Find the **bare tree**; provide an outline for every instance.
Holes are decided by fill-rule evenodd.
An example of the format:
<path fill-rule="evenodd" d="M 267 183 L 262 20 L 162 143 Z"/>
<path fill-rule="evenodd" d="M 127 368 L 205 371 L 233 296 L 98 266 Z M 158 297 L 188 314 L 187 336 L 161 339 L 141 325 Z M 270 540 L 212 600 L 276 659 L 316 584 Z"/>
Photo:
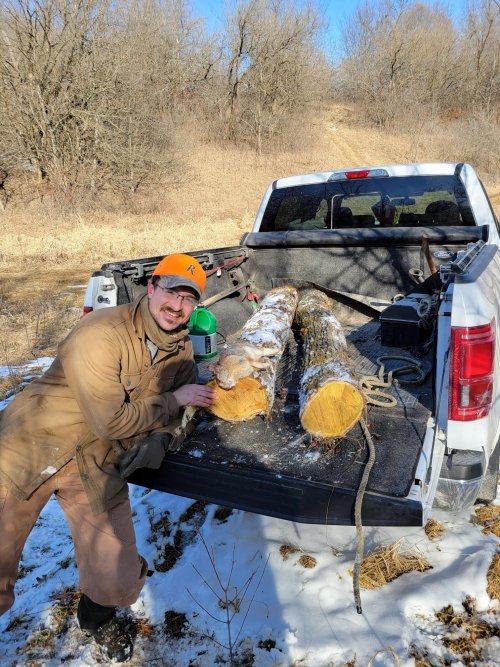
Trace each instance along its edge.
<path fill-rule="evenodd" d="M 466 107 L 474 114 L 483 113 L 488 117 L 497 116 L 500 99 L 500 5 L 497 0 L 470 0 L 461 41 L 461 54 L 462 70 L 464 74 L 462 90 Z"/>
<path fill-rule="evenodd" d="M 217 51 L 212 42 L 204 34 L 202 20 L 193 18 L 184 0 L 131 0 L 118 8 L 114 19 L 117 26 L 117 36 L 123 56 L 129 66 L 129 83 L 134 92 L 142 97 L 147 106 L 166 111 L 173 116 L 182 109 L 184 104 L 196 97 L 199 88 L 204 82 L 211 80 L 213 69 L 218 58 Z"/>
<path fill-rule="evenodd" d="M 264 139 L 282 130 L 285 119 L 297 109 L 303 109 L 309 104 L 317 100 L 320 94 L 321 80 L 325 81 L 326 64 L 319 52 L 316 42 L 321 25 L 318 14 L 309 3 L 300 7 L 291 0 L 245 0 L 238 3 L 227 19 L 223 45 L 224 55 L 223 68 L 224 72 L 223 93 L 219 107 L 219 113 L 228 138 L 232 140 L 246 140 L 261 150 Z"/>
<path fill-rule="evenodd" d="M 0 112 L 4 121 L 0 129 L 0 154 L 3 160 L 20 168 L 33 170 L 41 180 L 50 180 L 52 186 L 67 191 L 84 188 L 95 191 L 110 187 L 134 192 L 147 181 L 159 179 L 166 174 L 172 178 L 177 170 L 173 121 L 174 109 L 202 75 L 196 66 L 205 66 L 198 57 L 202 42 L 195 22 L 190 21 L 182 0 L 159 0 L 131 1 L 117 10 L 109 0 L 9 0 L 4 4 L 0 43 L 4 57 L 0 62 Z"/>
<path fill-rule="evenodd" d="M 81 78 L 89 57 L 89 36 L 100 19 L 99 7 L 96 0 L 79 0 L 75 2 L 14 0 L 6 4 L 0 39 L 3 56 L 0 63 L 0 75 L 2 88 L 1 113 L 4 120 L 2 138 L 9 154 L 20 162 L 30 164 L 42 180 L 50 171 L 63 177 L 65 170 L 65 143 L 73 138 L 78 121 L 74 114 L 84 110 L 88 101 L 74 81 Z"/>
<path fill-rule="evenodd" d="M 456 118 L 469 114 L 484 114 L 489 118 L 498 117 L 500 86 L 500 8 L 498 0 L 473 0 L 469 2 L 463 26 L 459 29 L 455 28 L 445 8 L 438 5 L 432 7 L 409 0 L 384 0 L 379 3 L 366 1 L 344 25 L 344 57 L 337 71 L 336 86 L 341 95 L 364 104 L 367 114 L 378 124 L 412 125 L 417 117 L 433 120 L 449 116 Z"/>
<path fill-rule="evenodd" d="M 339 68 L 337 81 L 343 93 L 354 100 L 363 102 L 369 116 L 378 123 L 384 125 L 401 121 L 403 117 L 415 119 L 413 112 L 425 109 L 432 115 L 438 114 L 456 92 L 456 34 L 451 20 L 444 10 L 407 0 L 385 0 L 381 3 L 365 2 L 345 24 L 343 37 L 345 57 Z"/>

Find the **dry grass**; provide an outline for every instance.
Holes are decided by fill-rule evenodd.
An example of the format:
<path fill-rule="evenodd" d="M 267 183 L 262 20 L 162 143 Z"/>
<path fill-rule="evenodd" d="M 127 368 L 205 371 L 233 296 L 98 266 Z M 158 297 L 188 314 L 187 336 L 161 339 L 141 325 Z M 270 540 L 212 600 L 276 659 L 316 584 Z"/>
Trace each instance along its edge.
<path fill-rule="evenodd" d="M 487 505 L 476 508 L 475 513 L 474 522 L 479 524 L 484 527 L 482 532 L 485 534 L 494 534 L 495 536 L 500 538 L 500 505 Z"/>
<path fill-rule="evenodd" d="M 423 572 L 433 567 L 426 559 L 421 556 L 417 550 L 406 545 L 402 539 L 397 542 L 386 546 L 380 546 L 364 558 L 361 565 L 360 576 L 360 587 L 364 589 L 372 589 L 381 587 L 397 578 L 403 574 L 415 571 Z"/>
<path fill-rule="evenodd" d="M 19 372 L 19 370 L 15 368 L 8 368 L 8 373 L 4 376 L 0 376 L 0 397 L 7 398 L 17 391 L 21 384 L 23 380 L 23 374 Z"/>
<path fill-rule="evenodd" d="M 307 569 L 311 569 L 317 566 L 317 561 L 314 557 L 307 554 L 303 554 L 298 560 L 298 564 L 302 566 L 303 568 Z"/>
<path fill-rule="evenodd" d="M 76 614 L 77 607 L 80 594 L 75 587 L 70 586 L 56 592 L 52 598 L 55 602 L 51 609 L 50 616 L 50 627 L 42 626 L 37 627 L 28 637 L 25 644 L 20 650 L 28 656 L 28 664 L 45 664 L 45 660 L 55 657 L 55 644 L 57 637 L 66 632 L 71 621 Z"/>
<path fill-rule="evenodd" d="M 493 599 L 500 600 L 500 553 L 497 553 L 493 558 L 487 573 L 487 592 L 490 598 Z"/>
<path fill-rule="evenodd" d="M 0 274 L 1 283 L 0 292 L 0 302 L 2 306 L 0 313 L 0 365 L 7 366 L 43 356 L 53 356 L 57 345 L 72 328 L 81 315 L 83 296 L 83 289 L 74 288 L 74 280 L 88 279 L 88 274 L 83 274 L 77 270 L 73 273 L 65 271 L 49 271 L 40 281 L 40 274 Z M 15 384 L 19 374 L 16 369 L 12 369 L 2 380 L 0 390 L 7 391 Z"/>
<path fill-rule="evenodd" d="M 136 627 L 137 635 L 145 638 L 149 640 L 153 638 L 155 634 L 155 626 L 151 624 L 147 619 L 139 618 L 136 623 Z"/>
<path fill-rule="evenodd" d="M 76 614 L 78 604 L 80 597 L 80 592 L 73 586 L 69 586 L 55 593 L 53 597 L 55 603 L 51 610 L 51 620 L 54 627 L 55 634 L 58 635 L 66 631 L 70 621 Z"/>
<path fill-rule="evenodd" d="M 49 628 L 38 628 L 33 631 L 28 638 L 25 644 L 21 651 L 29 654 L 30 659 L 34 659 L 40 655 L 42 655 L 49 653 L 50 658 L 54 650 L 53 647 L 55 639 L 55 632 Z"/>
<path fill-rule="evenodd" d="M 291 555 L 300 552 L 300 548 L 296 546 L 288 544 L 284 544 L 286 545 L 281 545 L 279 551 L 282 558 L 285 562 L 290 556 Z"/>
<path fill-rule="evenodd" d="M 40 275 L 46 267 L 52 268 L 85 265 L 92 271 L 100 267 L 102 263 L 119 259 L 144 257 L 164 254 L 181 250 L 191 250 L 237 244 L 243 232 L 251 227 L 251 221 L 244 216 L 242 221 L 224 218 L 214 221 L 203 215 L 184 221 L 177 221 L 165 214 L 152 214 L 148 216 L 120 216 L 118 226 L 115 219 L 96 220 L 93 214 L 72 219 L 56 220 L 48 215 L 44 218 L 37 215 L 37 227 L 32 216 L 23 214 L 23 227 L 17 218 L 18 214 L 14 211 L 8 215 L 8 229 L 16 228 L 17 232 L 5 231 L 0 236 L 0 270 L 6 271 L 12 266 L 23 267 L 23 273 L 36 271 Z"/>
<path fill-rule="evenodd" d="M 288 560 L 289 556 L 299 553 L 303 554 L 298 558 L 297 563 L 298 564 L 305 569 L 311 569 L 317 566 L 317 559 L 309 554 L 304 553 L 303 549 L 295 545 L 289 544 L 284 544 L 280 546 L 279 552 L 283 560 L 284 561 Z"/>
<path fill-rule="evenodd" d="M 498 621 L 498 610 L 492 609 L 481 613 L 477 611 L 477 604 L 474 598 L 468 596 L 462 601 L 463 610 L 456 612 L 451 604 L 436 612 L 435 616 L 442 626 L 435 640 L 446 649 L 446 657 L 436 659 L 435 654 L 431 659 L 425 648 L 414 645 L 410 646 L 409 655 L 414 658 L 416 667 L 444 667 L 451 664 L 462 664 L 472 666 L 478 664 L 494 664 L 489 662 L 483 663 L 483 649 L 499 636 Z M 439 647 L 438 652 L 442 654 L 443 649 Z"/>
<path fill-rule="evenodd" d="M 481 648 L 477 640 L 488 639 L 497 635 L 495 618 L 495 614 L 491 614 L 491 618 L 479 617 L 474 608 L 458 614 L 454 611 L 453 607 L 450 605 L 435 614 L 439 621 L 448 627 L 448 632 L 444 635 L 443 640 L 444 645 L 456 655 L 466 660 L 466 664 L 471 664 L 471 661 L 479 660 L 481 657 Z"/>
<path fill-rule="evenodd" d="M 492 534 L 500 538 L 500 505 L 486 505 L 475 508 L 475 515 L 471 521 L 484 527 L 482 531 L 485 534 Z M 487 592 L 491 599 L 500 600 L 500 553 L 497 553 L 493 558 L 487 573 Z"/>
<path fill-rule="evenodd" d="M 424 528 L 425 533 L 430 540 L 434 540 L 440 538 L 445 530 L 443 525 L 435 519 L 429 519 L 426 524 Z"/>

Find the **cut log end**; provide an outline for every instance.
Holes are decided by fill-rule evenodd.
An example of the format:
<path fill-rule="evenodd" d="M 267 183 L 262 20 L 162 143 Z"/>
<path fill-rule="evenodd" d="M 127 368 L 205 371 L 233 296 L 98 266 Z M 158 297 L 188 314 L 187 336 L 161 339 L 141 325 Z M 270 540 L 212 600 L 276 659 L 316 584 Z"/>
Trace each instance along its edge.
<path fill-rule="evenodd" d="M 266 412 L 268 405 L 268 397 L 265 389 L 259 381 L 253 377 L 246 377 L 238 381 L 235 387 L 226 390 L 217 385 L 214 380 L 208 383 L 217 388 L 218 398 L 208 409 L 212 414 L 229 422 L 235 422 L 244 421 Z"/>
<path fill-rule="evenodd" d="M 305 430 L 317 437 L 324 438 L 331 438 L 342 437 L 348 430 L 354 426 L 361 417 L 364 407 L 364 399 L 358 388 L 346 382 L 340 382 L 332 381 L 322 386 L 309 398 L 303 409 L 301 416 L 301 422 Z"/>

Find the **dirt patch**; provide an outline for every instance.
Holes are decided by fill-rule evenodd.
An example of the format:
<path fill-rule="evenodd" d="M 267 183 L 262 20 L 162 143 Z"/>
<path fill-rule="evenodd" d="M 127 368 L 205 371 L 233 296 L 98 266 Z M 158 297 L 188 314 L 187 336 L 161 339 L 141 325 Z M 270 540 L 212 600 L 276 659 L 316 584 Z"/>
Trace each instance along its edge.
<path fill-rule="evenodd" d="M 233 508 L 219 506 L 215 511 L 214 514 L 214 518 L 220 522 L 221 523 L 226 523 L 228 518 L 230 517 L 233 512 Z"/>
<path fill-rule="evenodd" d="M 442 640 L 444 645 L 455 654 L 465 659 L 466 664 L 470 664 L 480 659 L 482 655 L 480 641 L 500 636 L 500 631 L 495 620 L 495 614 L 478 616 L 475 607 L 475 602 L 468 597 L 463 604 L 466 611 L 456 614 L 451 604 L 436 613 L 437 619 L 447 627 L 447 631 Z"/>
<path fill-rule="evenodd" d="M 143 618 L 139 618 L 136 622 L 136 627 L 137 635 L 145 638 L 150 639 L 154 637 L 155 633 L 155 628 L 150 622 Z"/>
<path fill-rule="evenodd" d="M 159 538 L 164 537 L 166 538 L 169 537 L 172 531 L 172 523 L 169 512 L 160 513 L 159 517 L 155 519 L 153 515 L 148 516 L 149 520 L 151 533 L 149 540 L 152 543 L 157 542 Z"/>
<path fill-rule="evenodd" d="M 187 524 L 188 528 L 177 528 L 174 534 L 172 543 L 162 547 L 160 558 L 156 559 L 154 563 L 156 570 L 161 572 L 165 572 L 173 568 L 178 560 L 183 554 L 185 548 L 194 542 L 198 534 L 199 529 L 205 520 L 207 515 L 207 503 L 202 501 L 196 501 L 185 510 L 179 518 L 177 524 Z M 150 538 L 155 542 L 161 534 L 166 537 L 171 534 L 171 529 L 175 526 L 166 521 L 165 517 L 161 517 L 156 524 L 151 524 L 152 530 L 154 530 L 155 525 L 160 531 Z"/>
<path fill-rule="evenodd" d="M 187 631 L 189 624 L 186 614 L 173 610 L 165 611 L 164 624 L 163 626 L 165 635 L 170 638 L 179 639 L 185 636 Z"/>
<path fill-rule="evenodd" d="M 200 518 L 205 519 L 207 513 L 206 510 L 207 503 L 201 500 L 193 503 L 179 518 L 179 523 L 192 523 L 198 515 L 197 523 Z"/>
<path fill-rule="evenodd" d="M 168 571 L 173 568 L 178 560 L 182 555 L 183 551 L 179 547 L 175 545 L 175 538 L 173 545 L 165 545 L 162 550 L 162 554 L 161 558 L 154 561 L 155 569 L 159 572 L 164 572 Z"/>
<path fill-rule="evenodd" d="M 19 628 L 28 628 L 33 618 L 25 613 L 21 613 L 21 614 L 13 616 L 8 624 L 5 629 L 5 632 L 11 632 Z"/>

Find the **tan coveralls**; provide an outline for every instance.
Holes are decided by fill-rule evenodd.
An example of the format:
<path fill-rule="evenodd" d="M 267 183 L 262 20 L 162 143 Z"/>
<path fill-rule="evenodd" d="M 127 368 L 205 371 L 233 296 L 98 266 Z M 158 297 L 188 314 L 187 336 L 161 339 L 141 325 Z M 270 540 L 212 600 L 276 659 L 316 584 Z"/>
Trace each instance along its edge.
<path fill-rule="evenodd" d="M 42 378 L 33 382 L 10 403 L 0 416 L 0 614 L 8 610 L 14 602 L 14 586 L 24 543 L 44 506 L 53 492 L 67 518 L 72 533 L 82 592 L 100 605 L 123 607 L 135 602 L 144 583 L 148 565 L 137 551 L 126 482 L 118 474 L 116 466 L 120 453 L 153 430 L 164 428 L 174 431 L 180 421 L 180 409 L 172 392 L 180 386 L 196 382 L 192 349 L 186 330 L 175 334 L 163 332 L 148 313 L 147 296 L 142 296 L 132 304 L 97 311 L 84 317 L 60 345 L 55 360 Z M 146 335 L 160 347 L 152 363 Z"/>

